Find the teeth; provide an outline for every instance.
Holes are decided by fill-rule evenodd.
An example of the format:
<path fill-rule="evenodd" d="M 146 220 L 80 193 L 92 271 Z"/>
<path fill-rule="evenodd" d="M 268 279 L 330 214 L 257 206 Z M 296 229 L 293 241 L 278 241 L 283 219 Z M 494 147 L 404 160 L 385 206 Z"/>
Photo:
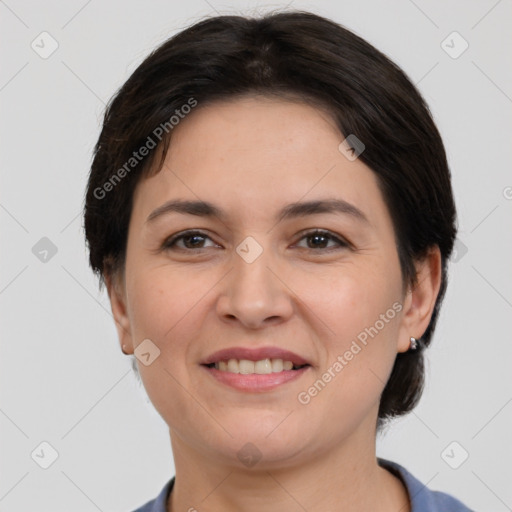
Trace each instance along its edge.
<path fill-rule="evenodd" d="M 239 373 L 239 367 L 238 360 L 232 359 L 230 359 L 227 364 L 227 371 L 231 372 L 232 373 Z M 217 363 L 216 366 L 217 368 Z"/>
<path fill-rule="evenodd" d="M 227 361 L 220 361 L 215 364 L 215 368 L 221 371 L 233 373 L 238 373 L 246 375 L 251 374 L 264 374 L 277 373 L 286 370 L 292 370 L 294 364 L 290 361 L 285 361 L 282 359 L 265 359 L 257 361 L 230 359 Z"/>
<path fill-rule="evenodd" d="M 269 359 L 264 359 L 266 360 L 262 360 L 255 362 L 254 367 L 254 372 L 258 374 L 268 374 L 272 373 L 272 367 L 271 360 Z"/>
<path fill-rule="evenodd" d="M 240 374 L 250 374 L 254 373 L 255 368 L 255 364 L 253 361 L 245 360 L 240 360 L 238 364 Z"/>
<path fill-rule="evenodd" d="M 273 359 L 272 362 L 272 372 L 281 372 L 283 369 L 283 360 L 281 359 Z"/>

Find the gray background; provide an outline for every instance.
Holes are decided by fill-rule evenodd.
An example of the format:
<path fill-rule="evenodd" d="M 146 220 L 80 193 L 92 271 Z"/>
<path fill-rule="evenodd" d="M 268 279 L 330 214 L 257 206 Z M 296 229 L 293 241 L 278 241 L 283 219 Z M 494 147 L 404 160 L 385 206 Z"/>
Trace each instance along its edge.
<path fill-rule="evenodd" d="M 151 49 L 171 35 L 205 15 L 235 13 L 255 14 L 287 5 L 250 1 L 89 1 L 47 2 L 0 0 L 0 45 L 1 157 L 0 210 L 1 242 L 0 303 L 2 320 L 0 384 L 0 511 L 127 511 L 155 497 L 174 470 L 167 429 L 133 376 L 129 358 L 121 354 L 106 294 L 98 292 L 97 282 L 88 267 L 82 227 L 81 211 L 92 148 L 98 136 L 104 105 Z M 512 4 L 510 0 L 429 2 L 421 0 L 313 2 L 294 0 L 289 7 L 311 10 L 336 20 L 358 33 L 397 62 L 417 85 L 428 102 L 447 146 L 459 216 L 458 256 L 451 262 L 449 287 L 432 348 L 428 351 L 428 386 L 418 407 L 379 439 L 378 455 L 400 462 L 429 487 L 453 493 L 476 511 L 512 511 L 511 461 L 512 385 L 510 376 L 512 291 L 512 190 L 511 155 L 512 67 L 510 63 Z M 51 50 L 51 39 L 39 35 L 46 30 L 59 45 L 53 54 L 44 59 L 30 46 L 34 40 L 39 52 Z M 44 440 L 58 452 L 58 458 L 47 470 L 39 466 L 51 455 Z M 470 46 L 455 59 L 464 41 L 449 36 L 456 30 Z M 48 245 L 47 237 L 57 249 L 56 254 L 42 252 Z"/>

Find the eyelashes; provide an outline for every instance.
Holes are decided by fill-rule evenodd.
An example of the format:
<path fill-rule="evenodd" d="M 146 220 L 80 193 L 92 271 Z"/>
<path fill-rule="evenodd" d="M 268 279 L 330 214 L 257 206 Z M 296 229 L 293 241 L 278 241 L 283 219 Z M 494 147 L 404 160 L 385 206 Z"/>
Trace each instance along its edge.
<path fill-rule="evenodd" d="M 329 231 L 316 229 L 308 232 L 302 233 L 301 237 L 299 241 L 306 239 L 311 238 L 319 239 L 324 238 L 336 243 L 338 247 L 346 248 L 350 246 L 345 240 Z M 317 251 L 321 249 L 329 251 L 336 248 L 327 248 L 319 247 L 321 248 L 310 247 L 306 247 L 307 250 Z"/>
<path fill-rule="evenodd" d="M 188 239 L 195 238 L 199 238 L 212 239 L 208 235 L 200 231 L 185 231 L 180 234 L 174 235 L 165 241 L 161 249 L 167 250 L 174 249 L 178 241 Z M 182 247 L 178 249 L 185 250 L 194 250 L 187 248 L 183 249 Z M 203 247 L 199 247 L 199 249 L 204 249 Z"/>
<path fill-rule="evenodd" d="M 208 249 L 208 247 L 202 247 L 197 245 L 197 243 L 201 244 L 203 239 L 212 241 L 214 245 L 218 247 L 209 235 L 201 231 L 195 230 L 189 230 L 174 235 L 166 239 L 162 245 L 161 249 L 167 251 L 175 250 L 185 252 L 199 252 Z M 327 230 L 314 229 L 306 232 L 301 233 L 298 243 L 305 239 L 312 239 L 316 240 L 311 247 L 300 247 L 303 249 L 313 252 L 328 252 L 342 248 L 347 248 L 351 245 L 341 237 Z M 320 239 L 327 240 L 336 244 L 334 247 L 321 247 L 322 243 L 315 246 Z M 192 241 L 191 247 L 182 247 L 177 244 L 182 241 Z M 295 242 L 294 247 L 297 246 Z"/>

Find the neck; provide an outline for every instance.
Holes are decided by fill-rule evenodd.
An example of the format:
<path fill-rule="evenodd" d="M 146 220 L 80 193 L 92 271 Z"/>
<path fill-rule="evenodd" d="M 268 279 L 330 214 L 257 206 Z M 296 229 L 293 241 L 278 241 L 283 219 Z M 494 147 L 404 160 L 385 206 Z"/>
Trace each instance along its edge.
<path fill-rule="evenodd" d="M 200 510 L 204 512 L 222 511 L 227 512 L 243 510 L 249 512 L 257 511 L 276 512 L 284 510 L 305 510 L 312 512 L 339 509 L 342 503 L 344 512 L 381 511 L 410 512 L 409 495 L 400 480 L 378 465 L 375 453 L 375 435 L 370 439 L 347 439 L 325 452 L 284 468 L 280 466 L 258 468 L 258 464 L 249 469 L 227 461 L 220 463 L 219 458 L 209 457 L 197 451 L 173 433 L 171 440 L 176 469 L 176 480 L 168 502 L 168 512 Z"/>

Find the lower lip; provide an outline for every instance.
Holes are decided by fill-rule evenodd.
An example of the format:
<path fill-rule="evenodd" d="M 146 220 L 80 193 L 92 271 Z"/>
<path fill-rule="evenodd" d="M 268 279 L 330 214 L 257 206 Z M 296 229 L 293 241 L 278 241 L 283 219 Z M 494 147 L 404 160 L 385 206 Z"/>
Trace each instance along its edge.
<path fill-rule="evenodd" d="M 241 391 L 254 392 L 260 392 L 272 390 L 284 384 L 295 380 L 301 377 L 311 367 L 307 366 L 296 370 L 284 370 L 280 372 L 265 374 L 247 374 L 233 373 L 219 370 L 211 367 L 203 366 L 204 369 L 208 371 L 210 375 L 222 383 Z"/>

